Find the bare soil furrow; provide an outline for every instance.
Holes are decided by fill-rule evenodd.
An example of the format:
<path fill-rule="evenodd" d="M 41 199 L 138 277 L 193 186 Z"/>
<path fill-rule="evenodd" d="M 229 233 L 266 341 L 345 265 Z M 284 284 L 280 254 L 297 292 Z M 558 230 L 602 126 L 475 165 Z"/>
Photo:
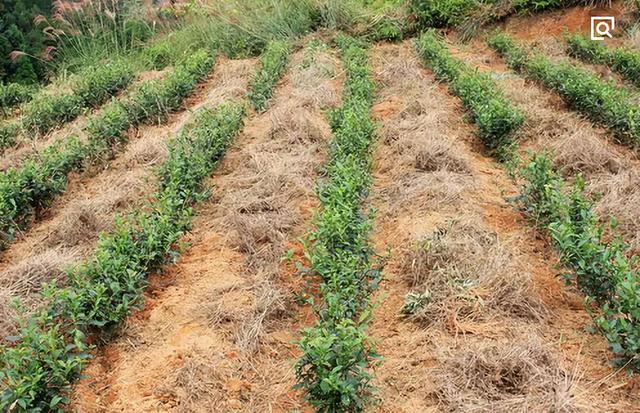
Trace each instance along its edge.
<path fill-rule="evenodd" d="M 116 157 L 106 164 L 81 173 L 72 174 L 66 191 L 41 215 L 21 238 L 9 246 L 0 259 L 0 338 L 15 332 L 14 320 L 15 312 L 10 306 L 11 299 L 21 298 L 26 309 L 35 307 L 40 301 L 39 295 L 43 283 L 55 280 L 65 284 L 64 269 L 79 262 L 93 251 L 101 231 L 110 230 L 116 216 L 142 203 L 152 194 L 156 184 L 155 169 L 167 156 L 166 143 L 190 117 L 190 112 L 204 105 L 216 105 L 228 98 L 241 96 L 255 65 L 253 60 L 232 61 L 220 58 L 210 78 L 201 84 L 195 92 L 184 104 L 189 110 L 171 114 L 165 124 L 143 126 L 129 134 L 129 141 Z"/>
<path fill-rule="evenodd" d="M 527 81 L 507 69 L 498 57 L 482 42 L 476 42 L 456 51 L 457 55 L 468 63 L 492 74 L 507 96 L 525 115 L 525 124 L 516 137 L 519 145 L 519 151 L 523 156 L 530 150 L 550 152 L 555 160 L 555 165 L 565 177 L 572 179 L 579 175 L 585 178 L 587 185 L 587 191 L 595 198 L 595 209 L 602 219 L 607 221 L 615 217 L 620 222 L 614 233 L 622 234 L 631 247 L 633 253 L 640 251 L 640 213 L 636 207 L 640 201 L 640 161 L 638 153 L 629 148 L 614 143 L 610 135 L 605 129 L 595 126 L 577 113 L 568 108 L 557 94 L 546 90 L 533 82 Z"/>
<path fill-rule="evenodd" d="M 301 324 L 309 323 L 308 309 L 296 305 L 295 295 L 302 287 L 298 272 L 291 262 L 281 260 L 289 252 L 299 259 L 302 247 L 298 239 L 308 231 L 308 222 L 317 203 L 314 187 L 319 167 L 324 163 L 330 130 L 321 108 L 338 104 L 340 93 L 339 68 L 334 53 L 323 47 L 294 52 L 288 73 L 277 89 L 267 113 L 252 115 L 209 183 L 213 190 L 211 198 L 198 208 L 193 231 L 187 238 L 189 246 L 176 264 L 152 279 L 144 309 L 130 317 L 115 341 L 101 350 L 86 372 L 88 377 L 76 387 L 74 410 L 80 412 L 135 412 L 288 411 L 302 407 L 299 394 L 291 389 L 295 382 L 293 364 L 298 354 L 294 341 Z"/>
<path fill-rule="evenodd" d="M 586 331 L 591 322 L 579 294 L 564 285 L 555 252 L 506 199 L 517 194 L 517 189 L 500 166 L 484 154 L 458 102 L 418 64 L 410 44 L 375 46 L 372 62 L 381 82 L 379 102 L 376 107 L 382 126 L 379 146 L 375 155 L 372 205 L 378 211 L 373 235 L 379 252 L 390 251 L 390 258 L 380 290 L 371 333 L 384 360 L 375 372 L 381 400 L 378 411 L 401 412 L 611 411 L 616 412 L 637 411 L 638 396 L 634 391 L 635 381 L 610 366 L 607 344 L 603 337 Z"/>

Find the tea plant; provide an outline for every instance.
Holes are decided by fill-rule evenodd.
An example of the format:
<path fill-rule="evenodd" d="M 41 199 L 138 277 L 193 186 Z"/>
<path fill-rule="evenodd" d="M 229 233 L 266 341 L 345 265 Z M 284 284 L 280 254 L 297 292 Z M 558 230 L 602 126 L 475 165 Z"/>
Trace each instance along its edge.
<path fill-rule="evenodd" d="M 290 51 L 290 46 L 287 42 L 277 41 L 273 41 L 268 44 L 260 59 L 261 70 L 251 79 L 249 98 L 255 109 L 260 112 L 265 111 L 267 101 L 270 99 L 273 92 L 273 88 L 284 72 L 286 68 Z"/>
<path fill-rule="evenodd" d="M 372 221 L 362 209 L 362 202 L 367 195 L 371 180 L 371 162 L 369 150 L 374 136 L 374 126 L 369 114 L 373 99 L 375 86 L 368 63 L 367 53 L 358 42 L 349 37 L 338 37 L 337 42 L 342 50 L 346 74 L 342 106 L 331 112 L 329 118 L 334 137 L 331 146 L 330 159 L 325 169 L 326 178 L 320 183 L 317 189 L 322 208 L 314 218 L 315 229 L 310 235 L 310 242 L 307 250 L 312 272 L 321 279 L 320 292 L 321 302 L 316 307 L 318 319 L 313 327 L 303 330 L 300 344 L 303 354 L 296 367 L 298 387 L 305 390 L 307 400 L 320 411 L 333 412 L 362 412 L 372 399 L 371 374 L 366 370 L 377 358 L 373 344 L 366 333 L 371 307 L 369 296 L 378 283 L 380 270 L 372 261 L 374 253 L 368 239 Z"/>
<path fill-rule="evenodd" d="M 88 69 L 78 76 L 78 81 L 72 87 L 72 91 L 66 94 L 54 95 L 43 94 L 34 98 L 30 103 L 25 106 L 22 118 L 23 125 L 28 133 L 41 134 L 46 133 L 61 124 L 74 119 L 88 107 L 95 107 L 103 103 L 110 97 L 130 84 L 134 77 L 134 73 L 130 65 L 123 63 L 112 63 Z"/>
<path fill-rule="evenodd" d="M 595 324 L 606 337 L 613 352 L 620 356 L 623 362 L 629 361 L 631 367 L 640 370 L 640 275 L 634 269 L 634 261 L 627 258 L 627 248 L 620 239 L 607 240 L 603 235 L 604 230 L 593 210 L 591 202 L 583 195 L 584 183 L 579 179 L 571 189 L 552 168 L 551 162 L 547 156 L 538 154 L 531 157 L 520 174 L 525 183 L 520 199 L 522 207 L 533 220 L 546 228 L 559 251 L 563 263 L 573 269 L 578 287 L 587 295 L 587 308 L 591 308 L 592 301 L 600 305 L 601 314 L 594 314 Z"/>
<path fill-rule="evenodd" d="M 11 168 L 0 174 L 0 247 L 4 247 L 8 243 L 12 241 L 17 230 L 27 224 L 29 218 L 35 210 L 44 206 L 56 194 L 64 190 L 66 185 L 68 172 L 80 166 L 82 160 L 86 155 L 86 148 L 77 138 L 72 136 L 58 145 L 50 147 L 40 153 L 38 158 L 25 161 L 20 168 Z"/>
<path fill-rule="evenodd" d="M 216 167 L 230 141 L 242 126 L 245 111 L 243 103 L 228 103 L 215 110 L 204 110 L 196 114 L 193 120 L 169 146 L 170 157 L 160 170 L 161 186 L 148 206 L 118 220 L 113 231 L 107 234 L 102 234 L 94 256 L 68 273 L 69 284 L 66 288 L 47 287 L 45 291 L 46 305 L 23 324 L 19 341 L 15 345 L 0 347 L 0 380 L 6 389 L 0 399 L 0 409 L 5 410 L 19 408 L 26 411 L 62 411 L 68 400 L 67 395 L 70 384 L 79 374 L 88 357 L 89 344 L 87 338 L 91 332 L 122 320 L 131 309 L 139 304 L 146 276 L 176 253 L 174 244 L 189 226 L 192 203 L 200 198 L 202 180 Z"/>
<path fill-rule="evenodd" d="M 568 105 L 583 113 L 593 121 L 610 129 L 617 140 L 634 147 L 640 144 L 640 108 L 636 106 L 623 89 L 618 88 L 612 83 L 603 81 L 596 75 L 587 70 L 575 67 L 565 62 L 556 64 L 539 54 L 531 56 L 523 49 L 519 47 L 505 34 L 499 33 L 492 36 L 489 40 L 489 45 L 498 53 L 506 58 L 507 62 L 511 68 L 522 73 L 558 93 Z"/>
<path fill-rule="evenodd" d="M 5 85 L 0 84 L 0 112 L 5 112 L 9 109 L 31 100 L 37 88 L 37 87 L 30 85 L 25 85 L 17 83 L 10 83 Z"/>
<path fill-rule="evenodd" d="M 416 50 L 427 66 L 432 69 L 439 79 L 448 82 L 452 92 L 458 96 L 471 113 L 475 122 L 478 126 L 478 136 L 487 147 L 499 153 L 505 150 L 512 142 L 512 135 L 522 124 L 525 117 L 505 98 L 496 84 L 488 75 L 480 73 L 468 67 L 460 60 L 453 57 L 448 51 L 444 42 L 435 31 L 431 30 L 426 32 L 417 39 L 415 43 Z"/>
<path fill-rule="evenodd" d="M 103 111 L 89 119 L 87 128 L 89 143 L 81 143 L 75 138 L 70 138 L 60 145 L 54 145 L 17 168 L 10 169 L 0 175 L 0 248 L 13 240 L 16 230 L 25 226 L 33 212 L 44 205 L 65 188 L 67 174 L 72 170 L 80 168 L 85 159 L 98 156 L 114 144 L 123 140 L 127 130 L 145 121 L 155 121 L 163 118 L 167 112 L 177 109 L 184 99 L 209 72 L 213 66 L 214 56 L 204 51 L 198 51 L 163 79 L 144 82 L 126 98 L 112 101 Z"/>
<path fill-rule="evenodd" d="M 620 74 L 628 81 L 635 84 L 636 86 L 640 86 L 640 53 L 623 47 L 611 49 L 583 35 L 577 33 L 567 37 L 567 53 L 586 62 L 607 65 Z"/>
<path fill-rule="evenodd" d="M 19 133 L 20 127 L 19 123 L 15 121 L 8 121 L 0 124 L 0 154 L 4 152 L 4 149 L 14 145 L 17 137 Z"/>
<path fill-rule="evenodd" d="M 167 260 L 176 256 L 175 243 L 189 226 L 193 203 L 203 199 L 202 180 L 217 166 L 231 140 L 242 127 L 247 105 L 241 102 L 223 104 L 215 110 L 205 109 L 195 114 L 193 119 L 168 146 L 170 155 L 158 172 L 160 184 L 148 206 L 117 220 L 115 227 L 110 233 L 103 233 L 93 256 L 76 268 L 68 271 L 69 286 L 61 289 L 53 285 L 45 287 L 44 297 L 47 305 L 22 323 L 20 340 L 13 346 L 0 346 L 0 382 L 6 389 L 0 397 L 0 409 L 5 410 L 16 406 L 28 411 L 62 411 L 69 400 L 67 396 L 71 382 L 79 375 L 89 356 L 88 337 L 100 329 L 121 321 L 129 311 L 140 303 L 141 293 L 146 284 L 146 276 Z M 177 101 L 168 97 L 170 91 L 183 91 L 187 89 L 180 84 L 185 72 L 191 74 L 191 81 L 205 76 L 213 65 L 213 58 L 206 51 L 194 55 L 182 68 L 183 72 L 165 83 L 157 83 L 149 90 L 155 90 L 157 99 L 174 106 Z M 133 108 L 132 120 L 143 121 L 139 106 L 145 99 L 132 99 L 112 112 L 112 120 L 127 112 L 127 108 Z M 126 125 L 125 121 L 112 121 L 111 125 Z M 164 105 L 151 105 L 155 107 L 169 107 Z"/>

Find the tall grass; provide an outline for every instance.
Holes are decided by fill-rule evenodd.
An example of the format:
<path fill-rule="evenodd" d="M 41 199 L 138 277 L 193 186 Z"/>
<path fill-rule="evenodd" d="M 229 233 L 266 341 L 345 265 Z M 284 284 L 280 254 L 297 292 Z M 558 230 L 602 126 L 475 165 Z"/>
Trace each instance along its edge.
<path fill-rule="evenodd" d="M 57 63 L 64 70 L 76 71 L 84 66 L 123 55 L 144 43 L 156 33 L 156 25 L 146 20 L 146 15 L 141 2 L 130 0 L 86 0 L 78 2 L 67 0 L 59 0 L 54 2 L 53 15 L 50 28 L 47 32 L 57 37 L 60 45 L 57 51 Z"/>

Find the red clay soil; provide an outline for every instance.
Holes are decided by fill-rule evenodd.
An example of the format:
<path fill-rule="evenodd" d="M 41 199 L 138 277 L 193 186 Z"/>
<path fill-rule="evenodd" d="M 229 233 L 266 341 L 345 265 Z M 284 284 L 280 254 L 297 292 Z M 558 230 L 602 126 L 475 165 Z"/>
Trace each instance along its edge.
<path fill-rule="evenodd" d="M 152 193 L 155 187 L 155 169 L 166 157 L 166 143 L 191 116 L 191 111 L 204 105 L 217 105 L 225 98 L 241 96 L 253 67 L 253 60 L 231 62 L 220 57 L 211 76 L 199 85 L 192 95 L 186 99 L 184 107 L 190 109 L 171 114 L 163 125 L 145 125 L 130 133 L 128 142 L 115 157 L 107 162 L 82 173 L 72 173 L 66 191 L 57 198 L 48 209 L 42 212 L 26 231 L 0 255 L 0 337 L 11 334 L 13 313 L 9 305 L 10 299 L 20 297 L 27 309 L 37 305 L 42 283 L 58 279 L 64 284 L 63 271 L 67 266 L 77 263 L 93 251 L 100 232 L 110 228 L 116 215 L 144 202 Z"/>
<path fill-rule="evenodd" d="M 379 84 L 378 99 L 372 113 L 381 126 L 374 158 L 374 186 L 369 202 L 377 211 L 372 239 L 381 255 L 390 252 L 370 331 L 384 360 L 374 370 L 379 400 L 376 412 L 575 412 L 640 412 L 637 381 L 612 367 L 605 339 L 586 330 L 591 324 L 580 295 L 564 284 L 556 253 L 505 198 L 518 194 L 517 189 L 501 167 L 486 155 L 459 103 L 416 59 L 410 44 L 374 46 L 371 61 Z M 309 230 L 309 221 L 317 204 L 313 189 L 330 135 L 321 107 L 339 104 L 339 71 L 331 52 L 319 52 L 323 57 L 310 66 L 299 64 L 306 58 L 304 52 L 297 52 L 267 114 L 253 115 L 209 183 L 214 187 L 212 198 L 198 207 L 193 231 L 185 239 L 190 244 L 177 263 L 151 278 L 144 308 L 130 317 L 113 342 L 101 347 L 74 392 L 73 412 L 308 411 L 299 393 L 291 389 L 295 381 L 293 365 L 300 352 L 293 343 L 300 328 L 313 322 L 311 310 L 296 304 L 296 295 L 305 290 L 296 268 L 283 255 L 303 260 L 300 238 Z M 400 315 L 408 291 L 416 292 L 408 281 L 407 259 L 417 242 L 450 224 L 477 229 L 495 242 L 504 257 L 496 253 L 494 269 L 507 292 L 505 303 L 495 300 L 497 292 L 476 285 L 472 305 L 453 297 L 456 307 L 442 308 L 442 317 L 429 323 Z"/>
<path fill-rule="evenodd" d="M 538 40 L 547 38 L 560 36 L 566 31 L 571 33 L 576 32 L 580 32 L 589 35 L 590 33 L 591 16 L 614 16 L 619 25 L 625 18 L 629 11 L 622 0 L 612 1 L 610 7 L 597 6 L 591 7 L 579 6 L 530 15 L 516 16 L 510 18 L 501 24 L 501 27 L 508 33 L 522 40 Z M 617 34 L 614 30 L 613 35 Z"/>
<path fill-rule="evenodd" d="M 597 411 L 624 412 L 639 411 L 640 398 L 634 380 L 608 365 L 611 357 L 603 337 L 586 332 L 591 320 L 583 306 L 581 297 L 563 283 L 557 257 L 548 244 L 504 198 L 518 193 L 502 168 L 484 154 L 457 100 L 446 93 L 429 72 L 421 70 L 408 43 L 396 46 L 386 45 L 374 48 L 374 66 L 382 85 L 379 95 L 378 113 L 383 124 L 381 140 L 375 157 L 373 205 L 378 212 L 374 230 L 374 240 L 380 252 L 390 251 L 391 259 L 385 270 L 371 332 L 384 359 L 375 372 L 381 402 L 378 411 L 390 412 L 505 411 L 499 395 L 479 392 L 474 386 L 488 377 L 478 376 L 458 387 L 446 381 L 458 372 L 450 371 L 469 349 L 484 348 L 539 347 L 555 359 L 569 385 L 552 389 L 563 396 L 560 410 L 535 405 L 535 393 L 518 394 L 507 411 Z M 469 221 L 490 231 L 507 245 L 513 245 L 519 278 L 532 285 L 532 300 L 539 300 L 550 315 L 541 320 L 519 318 L 490 308 L 482 309 L 487 315 L 476 320 L 459 319 L 453 310 L 443 323 L 427 326 L 401 316 L 405 296 L 411 289 L 406 280 L 406 257 L 415 242 L 451 221 Z M 445 142 L 452 150 L 441 150 L 434 159 L 457 158 L 441 165 L 439 160 L 430 168 L 419 167 L 419 156 L 440 142 Z M 413 191 L 425 181 L 435 183 L 426 199 L 424 191 Z M 469 397 L 476 401 L 470 409 Z M 466 169 L 450 165 L 466 165 Z"/>
<path fill-rule="evenodd" d="M 301 65 L 310 55 L 299 50 L 292 58 L 289 72 L 278 87 L 268 111 L 263 114 L 253 114 L 208 184 L 214 187 L 211 199 L 198 207 L 193 232 L 186 237 L 189 246 L 176 263 L 152 278 L 143 309 L 130 317 L 114 342 L 101 348 L 85 373 L 88 377 L 76 385 L 72 409 L 77 412 L 242 411 L 287 411 L 304 408 L 299 394 L 292 389 L 295 379 L 293 365 L 299 354 L 294 342 L 300 328 L 313 320 L 310 310 L 295 303 L 295 294 L 303 289 L 298 271 L 291 262 L 281 258 L 289 251 L 294 260 L 302 257 L 301 243 L 296 240 L 309 230 L 308 223 L 318 203 L 313 192 L 318 169 L 324 162 L 330 131 L 321 108 L 339 104 L 339 69 L 333 53 L 315 51 L 312 65 Z"/>

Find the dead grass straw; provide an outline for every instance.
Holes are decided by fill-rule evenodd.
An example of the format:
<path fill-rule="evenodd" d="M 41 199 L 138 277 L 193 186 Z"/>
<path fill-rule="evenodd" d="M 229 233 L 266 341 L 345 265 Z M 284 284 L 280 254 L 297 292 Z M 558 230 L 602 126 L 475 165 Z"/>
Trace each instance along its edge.
<path fill-rule="evenodd" d="M 549 312 L 534 289 L 530 275 L 517 265 L 516 257 L 512 246 L 500 240 L 496 234 L 485 229 L 475 220 L 470 219 L 463 221 L 452 221 L 419 242 L 406 255 L 403 270 L 407 283 L 413 287 L 414 294 L 409 299 L 421 298 L 422 303 L 408 303 L 413 307 L 412 318 L 427 326 L 441 323 L 450 318 L 473 321 L 486 320 L 496 316 L 505 315 L 540 321 L 548 318 Z"/>

